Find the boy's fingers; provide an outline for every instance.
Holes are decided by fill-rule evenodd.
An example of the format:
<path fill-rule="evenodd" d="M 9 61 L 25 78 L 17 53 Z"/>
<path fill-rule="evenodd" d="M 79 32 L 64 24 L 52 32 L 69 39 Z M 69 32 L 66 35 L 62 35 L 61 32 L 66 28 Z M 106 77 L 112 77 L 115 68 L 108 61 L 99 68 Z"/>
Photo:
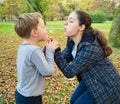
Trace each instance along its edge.
<path fill-rule="evenodd" d="M 54 39 L 53 35 L 52 37 L 51 35 L 48 39 L 48 41 L 53 41 Z"/>

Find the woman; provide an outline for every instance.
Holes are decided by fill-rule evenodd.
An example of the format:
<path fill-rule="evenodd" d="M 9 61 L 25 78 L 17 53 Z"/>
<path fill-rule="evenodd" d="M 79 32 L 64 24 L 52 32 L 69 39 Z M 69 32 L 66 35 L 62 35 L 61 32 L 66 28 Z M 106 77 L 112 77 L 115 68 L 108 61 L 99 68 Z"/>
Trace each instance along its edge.
<path fill-rule="evenodd" d="M 69 15 L 68 19 L 65 23 L 65 34 L 68 38 L 67 44 L 65 49 L 64 49 L 62 53 L 61 52 L 60 48 L 55 49 L 55 61 L 58 66 L 63 73 L 67 78 L 71 78 L 75 76 L 77 76 L 78 79 L 80 83 L 74 92 L 70 100 L 70 104 L 120 104 L 120 76 L 111 62 L 107 57 L 112 53 L 112 49 L 108 46 L 107 41 L 101 32 L 91 27 L 91 23 L 92 21 L 90 16 L 86 12 L 79 10 L 75 10 Z"/>

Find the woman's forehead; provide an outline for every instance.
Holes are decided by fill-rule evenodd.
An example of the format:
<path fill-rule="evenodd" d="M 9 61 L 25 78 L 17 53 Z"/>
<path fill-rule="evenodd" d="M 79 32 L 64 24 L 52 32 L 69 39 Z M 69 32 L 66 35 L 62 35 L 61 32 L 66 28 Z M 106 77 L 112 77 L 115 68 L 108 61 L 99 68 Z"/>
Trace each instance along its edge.
<path fill-rule="evenodd" d="M 73 12 L 69 15 L 68 19 L 72 19 L 76 20 L 77 18 L 77 14 L 74 12 Z"/>

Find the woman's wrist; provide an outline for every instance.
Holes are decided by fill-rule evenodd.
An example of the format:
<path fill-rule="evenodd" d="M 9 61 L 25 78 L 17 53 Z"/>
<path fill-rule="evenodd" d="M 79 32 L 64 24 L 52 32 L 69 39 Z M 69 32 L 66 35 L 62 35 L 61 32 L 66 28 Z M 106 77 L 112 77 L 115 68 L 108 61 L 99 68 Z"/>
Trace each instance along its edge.
<path fill-rule="evenodd" d="M 61 48 L 59 46 L 56 50 L 55 48 L 55 52 L 61 51 Z"/>

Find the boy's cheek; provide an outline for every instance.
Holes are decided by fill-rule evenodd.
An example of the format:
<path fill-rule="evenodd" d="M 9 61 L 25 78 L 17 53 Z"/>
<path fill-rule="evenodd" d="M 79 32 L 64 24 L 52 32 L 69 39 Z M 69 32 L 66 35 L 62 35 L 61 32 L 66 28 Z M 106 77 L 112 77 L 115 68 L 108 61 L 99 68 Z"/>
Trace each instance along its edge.
<path fill-rule="evenodd" d="M 50 39 L 49 38 L 47 34 L 46 34 L 44 38 L 46 40 Z"/>

